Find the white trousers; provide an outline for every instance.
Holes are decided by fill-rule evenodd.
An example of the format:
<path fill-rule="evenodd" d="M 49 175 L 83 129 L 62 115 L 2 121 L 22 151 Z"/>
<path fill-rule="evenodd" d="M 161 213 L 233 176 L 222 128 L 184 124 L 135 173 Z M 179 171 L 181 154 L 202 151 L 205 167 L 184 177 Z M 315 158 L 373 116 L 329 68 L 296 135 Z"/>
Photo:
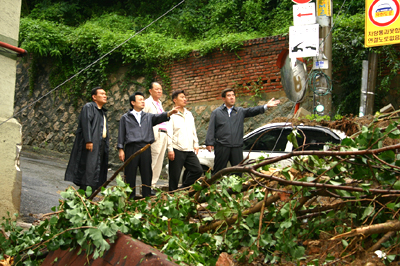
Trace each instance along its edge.
<path fill-rule="evenodd" d="M 155 186 L 157 182 L 159 179 L 163 164 L 166 149 L 167 145 L 167 134 L 162 132 L 155 132 L 155 142 L 151 145 L 152 167 L 153 176 L 152 177 L 152 186 Z"/>

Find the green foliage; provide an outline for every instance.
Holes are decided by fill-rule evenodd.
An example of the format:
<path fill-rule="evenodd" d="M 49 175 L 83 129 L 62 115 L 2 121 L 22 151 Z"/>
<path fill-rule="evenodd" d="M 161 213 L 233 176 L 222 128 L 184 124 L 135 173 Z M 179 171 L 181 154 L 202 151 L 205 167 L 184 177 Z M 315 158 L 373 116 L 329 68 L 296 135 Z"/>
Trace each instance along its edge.
<path fill-rule="evenodd" d="M 381 100 L 386 96 L 390 88 L 394 76 L 396 76 L 400 69 L 399 58 L 399 53 L 392 45 L 369 48 L 364 48 L 364 41 L 365 29 L 364 25 L 365 15 L 363 11 L 350 16 L 346 15 L 336 18 L 336 23 L 333 30 L 332 51 L 334 79 L 333 83 L 338 83 L 342 92 L 333 96 L 333 100 L 338 109 L 337 113 L 342 115 L 347 114 L 358 114 L 359 110 L 361 83 L 362 60 L 368 60 L 368 53 L 378 53 L 380 62 L 378 71 L 381 72 L 385 69 L 390 69 L 389 75 L 384 75 L 380 72 L 381 79 L 377 79 L 377 90 L 375 100 L 375 109 L 379 108 Z M 361 10 L 361 5 L 354 4 L 345 9 Z"/>
<path fill-rule="evenodd" d="M 105 87 L 109 86 L 107 76 L 120 65 L 128 65 L 136 76 L 144 76 L 146 81 L 138 86 L 145 87 L 152 81 L 156 74 L 161 77 L 165 85 L 164 89 L 169 90 L 170 79 L 165 70 L 172 61 L 186 57 L 195 49 L 203 56 L 218 49 L 232 51 L 242 48 L 243 41 L 268 35 L 286 32 L 291 22 L 290 12 L 291 0 L 241 0 L 203 1 L 187 0 L 186 2 L 151 27 L 137 35 L 118 49 L 89 68 L 61 88 L 75 102 L 83 96 L 90 100 L 90 88 L 99 85 Z M 78 0 L 66 1 L 39 0 L 30 2 L 24 1 L 20 30 L 20 46 L 36 56 L 51 57 L 55 66 L 52 70 L 50 81 L 53 87 L 62 83 L 129 38 L 177 3 L 171 0 L 161 2 L 153 0 L 144 2 L 128 0 L 118 0 L 113 3 L 97 0 L 80 1 Z M 267 21 L 279 19 L 275 30 Z M 31 90 L 35 84 L 35 69 L 32 73 Z M 135 76 L 126 76 L 125 81 L 133 82 Z"/>
<path fill-rule="evenodd" d="M 261 95 L 261 91 L 263 87 L 262 77 L 259 77 L 255 82 L 253 79 L 253 81 L 246 83 L 241 84 L 236 81 L 235 80 L 235 84 L 233 88 L 236 92 L 237 97 L 249 95 L 251 95 L 251 96 L 249 100 L 254 103 L 252 104 L 257 104 L 258 100 L 260 100 L 262 96 Z"/>
<path fill-rule="evenodd" d="M 396 155 L 392 150 L 388 150 L 375 155 L 378 159 L 374 159 L 374 155 L 368 155 L 358 156 L 352 159 L 343 157 L 341 161 L 336 158 L 330 158 L 318 159 L 311 155 L 308 161 L 310 169 L 318 169 L 318 172 L 325 172 L 330 178 L 331 184 L 338 185 L 345 185 L 345 178 L 363 181 L 360 186 L 368 193 L 370 187 L 373 182 L 378 182 L 382 188 L 392 188 L 397 180 L 396 174 L 391 166 L 399 163 L 396 159 Z M 361 132 L 353 139 L 347 138 L 343 140 L 340 147 L 340 151 L 348 151 L 377 149 L 382 148 L 385 138 L 396 139 L 400 139 L 400 131 L 397 127 L 399 122 L 391 123 L 382 133 L 381 129 L 373 125 L 369 127 L 363 126 Z M 365 218 L 367 212 L 362 216 Z M 302 169 L 301 162 L 299 168 Z M 382 164 L 382 161 L 388 164 Z M 349 193 L 341 191 L 340 193 Z"/>
<path fill-rule="evenodd" d="M 83 192 L 70 188 L 60 194 L 63 199 L 57 209 L 53 209 L 57 214 L 26 231 L 22 231 L 10 218 L 3 220 L 2 227 L 9 235 L 8 239 L 0 233 L 0 259 L 6 255 L 14 257 L 16 262 L 20 262 L 22 253 L 31 255 L 31 265 L 39 265 L 34 259 L 40 248 L 45 246 L 50 250 L 73 248 L 81 249 L 97 258 L 102 256 L 116 238 L 116 232 L 120 231 L 157 248 L 178 262 L 187 265 L 214 265 L 220 253 L 225 252 L 235 255 L 238 260 L 247 260 L 251 262 L 261 254 L 265 258 L 264 263 L 272 264 L 281 261 L 298 261 L 305 258 L 305 248 L 301 245 L 305 240 L 320 239 L 320 234 L 341 234 L 366 224 L 384 223 L 397 217 L 400 208 L 400 204 L 396 197 L 392 200 L 379 201 L 381 197 L 371 194 L 372 189 L 399 189 L 397 174 L 390 165 L 398 165 L 397 155 L 389 150 L 378 154 L 347 157 L 328 156 L 320 157 L 316 155 L 296 159 L 294 165 L 280 171 L 286 181 L 293 180 L 288 171 L 293 168 L 301 172 L 308 172 L 299 181 L 310 183 L 314 182 L 337 186 L 333 188 L 325 188 L 325 196 L 316 200 L 325 199 L 328 192 L 334 195 L 335 201 L 343 205 L 339 208 L 322 210 L 310 215 L 299 216 L 301 211 L 312 210 L 320 205 L 316 203 L 309 206 L 300 205 L 301 199 L 314 196 L 321 190 L 303 185 L 299 183 L 284 188 L 293 195 L 288 200 L 266 205 L 264 212 L 254 211 L 254 207 L 265 199 L 275 197 L 280 187 L 271 188 L 253 185 L 245 187 L 246 182 L 253 181 L 254 177 L 245 174 L 241 177 L 233 175 L 222 178 L 217 182 L 202 187 L 199 182 L 193 186 L 199 197 L 189 196 L 188 192 L 182 191 L 171 194 L 159 192 L 155 198 L 135 201 L 128 200 L 131 189 L 118 176 L 117 186 L 103 190 L 104 199 L 99 202 L 93 202 L 86 199 Z M 385 138 L 400 139 L 400 132 L 397 121 L 383 131 L 373 127 L 364 127 L 358 136 L 353 139 L 346 138 L 340 146 L 332 146 L 332 150 L 349 151 L 360 151 L 381 148 Z M 352 187 L 362 188 L 362 192 L 341 189 L 341 185 L 348 187 L 348 180 L 352 180 Z M 349 246 L 350 241 L 342 240 L 344 247 Z M 388 247 L 396 241 L 391 240 L 384 245 Z M 232 219 L 236 222 L 228 223 Z M 243 248 L 244 252 L 237 252 Z"/>
<path fill-rule="evenodd" d="M 144 76 L 146 81 L 138 87 L 146 87 L 157 75 L 163 79 L 165 90 L 169 91 L 170 79 L 165 70 L 175 60 L 184 58 L 195 50 L 204 55 L 219 49 L 230 51 L 235 51 L 241 48 L 244 41 L 256 38 L 287 33 L 292 23 L 292 0 L 187 0 L 172 12 L 122 46 L 64 86 L 63 91 L 75 101 L 83 96 L 90 98 L 89 92 L 93 86 L 111 87 L 106 77 L 120 65 L 128 66 L 134 76 L 125 76 L 123 83 L 135 83 L 135 77 Z M 52 86 L 56 86 L 71 77 L 103 55 L 132 36 L 179 2 L 172 0 L 157 1 L 117 0 L 113 1 L 93 0 L 73 0 L 69 1 L 43 0 L 24 1 L 22 5 L 22 15 L 20 30 L 20 46 L 36 56 L 52 58 L 55 66 L 52 70 L 50 82 Z M 390 73 L 377 82 L 380 91 L 374 99 L 378 103 L 386 95 L 393 78 L 400 70 L 398 54 L 391 45 L 367 49 L 363 48 L 364 38 L 364 3 L 357 1 L 346 2 L 335 0 L 333 9 L 341 15 L 334 18 L 335 23 L 333 31 L 333 50 L 334 84 L 341 87 L 341 93 L 336 93 L 333 98 L 339 114 L 358 114 L 358 105 L 360 92 L 361 62 L 367 58 L 368 52 L 372 51 L 382 55 L 381 72 L 384 66 L 388 66 Z M 35 83 L 35 70 L 31 70 L 32 74 L 31 91 Z"/>
<path fill-rule="evenodd" d="M 315 121 L 319 122 L 322 121 L 326 120 L 324 121 L 329 121 L 331 120 L 330 116 L 326 115 L 320 116 L 322 115 L 315 114 L 311 114 L 313 115 L 309 115 L 305 116 L 305 118 L 311 121 Z"/>

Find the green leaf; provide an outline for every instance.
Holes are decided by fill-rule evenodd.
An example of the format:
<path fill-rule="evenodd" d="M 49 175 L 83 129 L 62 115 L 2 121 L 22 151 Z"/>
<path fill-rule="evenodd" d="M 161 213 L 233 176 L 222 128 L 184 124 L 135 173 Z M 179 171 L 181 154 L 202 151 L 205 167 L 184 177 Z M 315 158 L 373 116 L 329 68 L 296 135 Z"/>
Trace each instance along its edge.
<path fill-rule="evenodd" d="M 30 248 L 27 253 L 27 255 L 33 255 L 34 254 L 34 250 L 33 252 Z"/>
<path fill-rule="evenodd" d="M 100 226 L 99 224 L 98 228 L 101 232 L 104 235 L 108 237 L 110 237 L 116 235 L 117 231 L 118 230 L 116 230 L 111 226 L 109 226 L 105 223 L 100 223 Z"/>
<path fill-rule="evenodd" d="M 293 259 L 298 259 L 302 257 L 305 253 L 305 248 L 302 246 L 296 246 L 295 248 L 291 250 L 291 252 Z"/>
<path fill-rule="evenodd" d="M 122 179 L 121 175 L 119 173 L 116 178 L 117 186 L 121 187 L 125 187 L 126 185 Z"/>
<path fill-rule="evenodd" d="M 231 214 L 231 210 L 228 208 L 223 208 L 215 214 L 215 218 L 218 219 L 225 219 Z"/>
<path fill-rule="evenodd" d="M 373 206 L 370 206 L 366 207 L 363 213 L 361 220 L 363 220 L 367 217 L 373 214 L 374 210 L 374 207 Z"/>
<path fill-rule="evenodd" d="M 249 231 L 250 229 L 250 227 L 254 227 L 254 216 L 252 215 L 250 215 L 246 217 L 246 224 L 249 226 L 247 227 Z"/>
<path fill-rule="evenodd" d="M 400 180 L 399 180 L 395 182 L 393 186 L 394 189 L 396 190 L 400 190 Z"/>
<path fill-rule="evenodd" d="M 395 260 L 396 255 L 387 255 L 386 258 L 389 262 L 391 262 Z"/>
<path fill-rule="evenodd" d="M 390 150 L 386 151 L 385 151 L 379 154 L 378 157 L 382 160 L 390 164 L 394 162 L 395 160 L 395 155 L 394 151 Z"/>
<path fill-rule="evenodd" d="M 395 208 L 395 205 L 397 204 L 393 203 L 389 203 L 385 205 L 387 206 L 386 207 L 392 210 L 396 209 Z"/>
<path fill-rule="evenodd" d="M 292 146 L 296 149 L 299 147 L 296 136 L 300 134 L 297 133 L 297 130 L 293 130 L 287 137 L 288 141 L 289 141 L 294 145 Z"/>
<path fill-rule="evenodd" d="M 340 195 L 344 197 L 351 197 L 351 195 L 348 191 L 342 190 L 336 190 L 336 192 Z"/>
<path fill-rule="evenodd" d="M 335 186 L 340 186 L 344 183 L 341 182 L 338 182 L 333 180 L 329 180 L 329 184 L 330 183 Z"/>
<path fill-rule="evenodd" d="M 57 216 L 53 216 L 50 220 L 50 224 L 53 225 L 57 224 L 58 220 Z"/>
<path fill-rule="evenodd" d="M 85 192 L 87 197 L 91 197 L 90 196 L 92 193 L 92 187 L 91 186 L 87 186 L 87 187 Z"/>
<path fill-rule="evenodd" d="M 363 190 L 367 192 L 369 192 L 370 188 L 371 188 L 371 184 L 369 183 L 364 183 L 360 185 Z"/>
<path fill-rule="evenodd" d="M 290 228 L 292 225 L 292 221 L 288 220 L 286 220 L 282 222 L 280 224 L 281 229 L 282 228 Z"/>
<path fill-rule="evenodd" d="M 236 192 L 241 192 L 242 188 L 242 183 L 238 183 L 240 182 L 237 183 L 232 186 L 232 190 Z"/>
<path fill-rule="evenodd" d="M 198 183 L 197 182 L 192 185 L 192 186 L 195 191 L 201 191 L 202 190 L 202 186 Z"/>
<path fill-rule="evenodd" d="M 216 241 L 216 246 L 218 246 L 222 245 L 223 241 L 223 237 L 221 236 L 214 235 L 213 237 Z"/>

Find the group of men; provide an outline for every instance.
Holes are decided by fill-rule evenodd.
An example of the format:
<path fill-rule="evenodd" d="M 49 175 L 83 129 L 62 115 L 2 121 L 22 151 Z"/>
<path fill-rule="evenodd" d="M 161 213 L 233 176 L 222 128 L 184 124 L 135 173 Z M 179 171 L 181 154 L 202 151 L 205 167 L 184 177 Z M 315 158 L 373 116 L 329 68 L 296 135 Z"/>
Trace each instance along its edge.
<path fill-rule="evenodd" d="M 151 196 L 155 192 L 150 188 L 155 186 L 160 176 L 166 149 L 168 151 L 169 167 L 169 191 L 190 186 L 202 175 L 203 170 L 197 157 L 199 146 L 194 117 L 190 111 L 185 108 L 187 101 L 184 90 L 177 90 L 172 93 L 171 97 L 175 107 L 168 112 L 164 111 L 160 98 L 163 94 L 161 85 L 156 82 L 152 82 L 149 89 L 150 96 L 146 101 L 142 92 L 136 92 L 129 97 L 131 109 L 121 117 L 119 124 L 118 141 L 117 146 L 119 158 L 122 162 L 126 161 L 129 157 L 150 143 L 152 149 L 147 149 L 133 159 L 125 168 L 125 177 L 127 182 L 133 189 L 136 185 L 136 174 L 139 167 L 142 183 L 142 197 Z M 102 186 L 107 179 L 107 174 L 109 143 L 106 110 L 103 106 L 107 101 L 106 91 L 99 86 L 92 90 L 92 102 L 85 104 L 79 116 L 79 122 L 75 140 L 64 179 L 72 182 L 84 190 L 90 185 L 93 191 Z M 244 118 L 251 117 L 264 113 L 268 107 L 276 106 L 281 102 L 272 98 L 266 105 L 249 108 L 235 107 L 236 99 L 234 89 L 227 88 L 222 93 L 223 104 L 212 112 L 206 138 L 206 147 L 209 152 L 214 151 L 215 157 L 213 174 L 226 167 L 229 161 L 232 165 L 238 165 L 243 159 L 243 126 Z M 179 188 L 179 180 L 183 166 L 187 169 L 188 173 L 182 181 L 182 185 Z M 136 195 L 132 192 L 131 199 Z"/>

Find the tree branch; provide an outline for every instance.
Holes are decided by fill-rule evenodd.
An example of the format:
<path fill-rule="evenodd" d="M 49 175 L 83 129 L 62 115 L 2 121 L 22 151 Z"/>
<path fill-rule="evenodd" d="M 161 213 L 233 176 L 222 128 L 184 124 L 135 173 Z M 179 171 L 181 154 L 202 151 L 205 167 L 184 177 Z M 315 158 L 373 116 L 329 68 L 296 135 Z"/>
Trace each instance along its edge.
<path fill-rule="evenodd" d="M 359 235 L 369 235 L 374 234 L 385 233 L 393 231 L 399 231 L 400 229 L 400 221 L 395 220 L 393 221 L 389 221 L 385 223 L 372 225 L 364 227 L 354 229 L 349 232 L 344 233 L 333 237 L 329 240 L 335 240 L 354 236 Z"/>

